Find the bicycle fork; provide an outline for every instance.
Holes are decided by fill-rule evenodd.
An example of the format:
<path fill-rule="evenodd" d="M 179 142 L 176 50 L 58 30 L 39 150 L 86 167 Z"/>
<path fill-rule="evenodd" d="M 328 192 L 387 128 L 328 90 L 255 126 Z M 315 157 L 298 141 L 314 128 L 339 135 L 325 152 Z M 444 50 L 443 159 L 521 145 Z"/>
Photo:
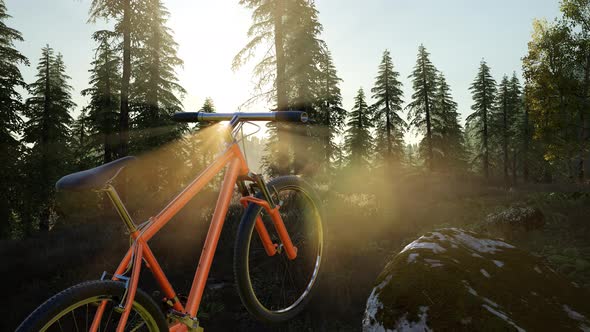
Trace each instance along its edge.
<path fill-rule="evenodd" d="M 279 212 L 282 202 L 275 203 L 265 183 L 260 175 L 250 173 L 249 176 L 252 181 L 256 183 L 263 195 L 264 199 L 260 199 L 253 196 L 243 196 L 240 200 L 240 202 L 246 209 L 249 203 L 260 205 L 271 218 L 272 222 L 282 244 L 282 249 L 280 248 L 278 244 L 273 243 L 260 215 L 256 216 L 255 226 L 256 230 L 259 235 L 264 248 L 268 256 L 274 256 L 279 250 L 284 249 L 288 259 L 293 260 L 297 257 L 297 247 L 293 245 L 290 237 L 287 231 L 281 216 Z M 278 197 L 278 193 L 275 193 Z"/>

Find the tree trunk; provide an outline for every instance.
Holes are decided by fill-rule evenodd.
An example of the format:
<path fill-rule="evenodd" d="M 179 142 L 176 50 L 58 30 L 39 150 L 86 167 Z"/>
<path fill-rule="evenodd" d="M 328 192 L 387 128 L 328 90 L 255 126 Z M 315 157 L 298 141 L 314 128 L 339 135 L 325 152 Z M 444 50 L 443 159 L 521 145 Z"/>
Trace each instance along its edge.
<path fill-rule="evenodd" d="M 104 64 L 105 63 L 106 78 L 104 96 L 102 115 L 103 119 L 102 130 L 103 128 L 103 145 L 104 151 L 103 160 L 105 164 L 113 160 L 111 142 L 111 137 L 112 133 L 108 115 L 113 112 L 112 107 L 112 97 L 110 75 L 108 64 L 110 57 L 109 49 L 105 54 Z"/>
<path fill-rule="evenodd" d="M 514 187 L 517 183 L 517 150 L 515 149 L 513 149 L 512 164 L 512 184 Z"/>
<path fill-rule="evenodd" d="M 276 61 L 276 79 L 277 107 L 278 111 L 288 110 L 288 101 L 286 83 L 286 67 L 284 49 L 284 39 L 283 20 L 285 8 L 284 7 L 284 0 L 275 0 L 274 17 L 274 41 Z M 276 165 L 278 173 L 281 175 L 290 173 L 289 168 L 289 157 L 288 153 L 290 144 L 290 138 L 284 124 L 276 123 L 278 144 L 279 148 L 276 158 L 277 165 Z"/>
<path fill-rule="evenodd" d="M 285 72 L 286 66 L 285 62 L 284 45 L 283 19 L 284 15 L 284 7 L 283 0 L 275 0 L 274 23 L 274 42 L 276 58 L 276 79 L 277 101 L 277 110 L 284 110 L 288 107 L 288 103 Z"/>
<path fill-rule="evenodd" d="M 524 138 L 522 162 L 523 166 L 523 179 L 524 183 L 529 183 L 529 141 L 530 137 L 529 126 L 529 112 L 528 103 L 525 95 L 524 116 Z"/>
<path fill-rule="evenodd" d="M 330 158 L 332 154 L 331 139 L 332 130 L 331 126 L 330 115 L 330 104 L 329 100 L 330 96 L 330 88 L 329 73 L 326 69 L 326 78 L 325 85 L 326 92 L 325 90 L 326 95 L 325 96 L 326 100 L 325 121 L 324 125 L 326 126 L 325 130 L 324 139 L 325 168 L 328 174 L 330 166 Z M 328 68 L 328 66 L 325 67 Z"/>
<path fill-rule="evenodd" d="M 582 107 L 580 111 L 580 153 L 578 167 L 578 179 L 581 184 L 585 181 L 585 163 L 587 143 L 588 135 L 587 131 L 588 131 L 588 118 L 585 114 L 590 106 L 589 100 L 590 78 L 590 50 L 587 49 L 585 69 L 584 72 L 584 82 L 582 94 L 583 99 L 582 103 Z"/>
<path fill-rule="evenodd" d="M 122 24 L 123 44 L 123 55 L 121 91 L 121 98 L 119 124 L 119 158 L 128 155 L 129 131 L 129 91 L 131 72 L 131 7 L 130 0 L 123 0 L 123 20 Z"/>

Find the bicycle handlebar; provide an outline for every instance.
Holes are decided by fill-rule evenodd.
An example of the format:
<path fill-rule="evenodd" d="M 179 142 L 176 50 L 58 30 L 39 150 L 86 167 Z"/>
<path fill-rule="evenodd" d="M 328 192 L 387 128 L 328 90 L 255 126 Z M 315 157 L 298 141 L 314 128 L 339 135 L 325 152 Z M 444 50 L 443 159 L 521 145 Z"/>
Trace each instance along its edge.
<path fill-rule="evenodd" d="M 302 111 L 278 111 L 274 112 L 244 113 L 243 112 L 233 113 L 217 113 L 195 112 L 185 112 L 175 113 L 173 116 L 173 120 L 177 122 L 204 122 L 231 121 L 234 116 L 238 116 L 239 121 L 264 121 L 287 122 L 297 122 L 306 123 L 308 119 L 307 113 Z"/>

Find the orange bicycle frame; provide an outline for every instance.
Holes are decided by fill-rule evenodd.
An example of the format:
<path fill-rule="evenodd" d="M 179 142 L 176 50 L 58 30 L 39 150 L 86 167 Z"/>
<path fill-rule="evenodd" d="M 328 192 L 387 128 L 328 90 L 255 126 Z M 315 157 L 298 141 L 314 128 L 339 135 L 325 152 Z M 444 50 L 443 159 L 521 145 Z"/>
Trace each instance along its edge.
<path fill-rule="evenodd" d="M 150 219 L 148 224 L 140 230 L 135 229 L 124 207 L 118 209 L 122 219 L 129 218 L 131 237 L 134 241 L 132 245 L 118 266 L 112 278 L 114 280 L 120 280 L 122 275 L 132 263 L 126 296 L 121 304 L 124 309 L 118 324 L 117 331 L 123 331 L 130 313 L 138 285 L 141 263 L 144 259 L 147 267 L 151 271 L 163 293 L 177 315 L 181 315 L 183 319 L 173 316 L 178 321 L 170 327 L 170 331 L 186 331 L 192 323 L 198 324 L 196 317 L 215 252 L 224 222 L 231 200 L 235 185 L 239 177 L 248 177 L 249 171 L 247 164 L 241 150 L 234 140 L 229 146 L 226 151 L 216 158 L 214 162 L 199 175 L 158 214 Z M 181 304 L 173 288 L 148 245 L 148 241 L 164 226 L 196 195 L 220 172 L 227 168 L 212 218 L 185 307 Z M 256 204 L 262 206 L 271 218 L 288 258 L 293 260 L 296 256 L 297 249 L 292 243 L 278 210 L 280 206 L 271 207 L 266 200 L 249 196 L 245 196 L 240 200 L 243 205 Z M 260 237 L 266 252 L 271 256 L 276 253 L 277 244 L 273 243 L 262 219 L 258 215 L 255 227 Z M 106 306 L 106 300 L 99 307 L 93 321 L 90 331 L 97 331 Z"/>

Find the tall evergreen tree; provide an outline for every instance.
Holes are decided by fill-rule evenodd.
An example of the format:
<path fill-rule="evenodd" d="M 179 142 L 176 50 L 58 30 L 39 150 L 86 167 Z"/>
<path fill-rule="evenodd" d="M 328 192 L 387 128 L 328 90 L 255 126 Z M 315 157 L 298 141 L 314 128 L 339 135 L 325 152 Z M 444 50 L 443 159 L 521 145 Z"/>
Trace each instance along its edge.
<path fill-rule="evenodd" d="M 401 118 L 399 113 L 403 110 L 403 98 L 402 83 L 398 80 L 399 72 L 394 70 L 393 62 L 389 51 L 385 49 L 378 71 L 374 87 L 372 89 L 373 97 L 376 101 L 372 106 L 374 112 L 374 123 L 376 131 L 376 152 L 379 159 L 384 160 L 390 167 L 393 160 L 398 162 L 403 159 L 404 147 L 404 136 L 407 126 L 406 122 Z"/>
<path fill-rule="evenodd" d="M 19 173 L 17 163 L 21 155 L 22 147 L 17 137 L 22 128 L 22 121 L 19 115 L 23 110 L 22 98 L 16 88 L 26 88 L 26 86 L 18 66 L 22 64 L 29 65 L 29 60 L 15 48 L 15 42 L 24 41 L 20 32 L 7 26 L 5 22 L 10 16 L 3 0 L 0 0 L 0 67 L 2 71 L 0 78 L 0 121 L 3 125 L 0 129 L 0 179 L 3 189 L 0 193 L 0 237 L 7 235 L 11 222 L 15 220 L 18 192 L 20 191 L 17 187 L 18 182 L 17 178 Z"/>
<path fill-rule="evenodd" d="M 131 92 L 133 119 L 134 128 L 138 130 L 135 137 L 136 141 L 133 145 L 135 151 L 149 150 L 179 138 L 187 127 L 172 121 L 172 114 L 181 111 L 182 105 L 180 98 L 185 94 L 184 88 L 179 84 L 175 69 L 183 65 L 183 61 L 177 56 L 178 45 L 174 40 L 171 30 L 166 26 L 169 14 L 161 0 L 145 0 L 141 18 L 142 31 L 141 42 L 133 49 L 136 55 L 132 64 L 133 68 L 132 75 L 134 79 Z M 153 130 L 160 127 L 164 128 L 156 134 Z"/>
<path fill-rule="evenodd" d="M 287 2 L 283 0 L 240 0 L 240 4 L 252 10 L 252 24 L 248 31 L 249 42 L 237 53 L 233 60 L 232 67 L 235 71 L 245 63 L 252 59 L 259 47 L 270 46 L 269 51 L 264 54 L 262 58 L 254 67 L 254 76 L 259 79 L 257 86 L 257 97 L 264 97 L 275 102 L 278 109 L 284 109 L 288 107 L 288 98 L 287 91 L 289 91 L 288 84 L 286 77 L 285 44 L 285 29 L 287 28 L 284 22 L 286 15 L 286 8 Z M 268 84 L 272 85 L 271 91 L 264 90 Z"/>
<path fill-rule="evenodd" d="M 418 52 L 417 62 L 411 75 L 408 77 L 412 79 L 414 93 L 412 96 L 412 100 L 407 107 L 409 110 L 410 124 L 417 128 L 421 133 L 426 134 L 421 144 L 425 152 L 425 158 L 428 169 L 432 171 L 434 167 L 433 122 L 432 118 L 434 97 L 436 91 L 437 71 L 435 67 L 429 59 L 429 54 L 423 45 L 420 45 Z"/>
<path fill-rule="evenodd" d="M 459 122 L 460 115 L 457 110 L 457 103 L 452 99 L 450 86 L 447 83 L 443 74 L 439 73 L 437 79 L 437 88 L 434 97 L 433 108 L 434 112 L 433 117 L 433 145 L 435 150 L 439 152 L 440 157 L 436 162 L 445 167 L 449 170 L 462 166 L 464 158 L 464 138 L 461 126 Z"/>
<path fill-rule="evenodd" d="M 149 151 L 168 144 L 172 141 L 180 139 L 187 129 L 186 124 L 180 124 L 172 121 L 172 115 L 182 110 L 181 98 L 186 94 L 184 88 L 179 84 L 175 70 L 184 64 L 177 54 L 178 45 L 174 40 L 172 32 L 167 25 L 169 14 L 161 0 L 145 0 L 141 3 L 136 36 L 138 40 L 132 49 L 134 56 L 132 60 L 132 76 L 133 80 L 130 92 L 130 107 L 133 130 L 129 149 L 135 153 Z M 153 193 L 159 192 L 167 183 L 173 183 L 176 174 L 170 170 L 173 165 L 181 165 L 186 156 L 182 150 L 168 146 L 160 149 L 158 153 L 166 155 L 166 159 L 158 157 L 154 162 L 151 187 Z"/>
<path fill-rule="evenodd" d="M 220 136 L 215 133 L 216 128 L 214 123 L 206 122 L 199 122 L 195 128 L 196 132 L 196 139 L 199 155 L 199 165 L 203 168 L 209 165 L 214 159 L 215 155 L 219 153 L 221 146 L 223 137 Z M 199 110 L 201 112 L 212 113 L 216 113 L 216 109 L 213 100 L 208 97 L 205 100 L 202 106 Z"/>
<path fill-rule="evenodd" d="M 498 87 L 498 90 L 495 110 L 497 111 L 497 114 L 493 114 L 492 120 L 496 124 L 493 126 L 499 129 L 498 135 L 502 151 L 503 175 L 505 184 L 508 185 L 509 179 L 509 127 L 513 120 L 513 107 L 511 99 L 511 89 L 510 82 L 506 74 L 504 75 Z"/>
<path fill-rule="evenodd" d="M 26 102 L 26 108 L 24 114 L 29 120 L 25 124 L 23 140 L 32 145 L 27 162 L 29 194 L 31 203 L 37 210 L 31 211 L 31 221 L 36 220 L 40 230 L 50 230 L 50 218 L 54 209 L 54 184 L 67 168 L 70 155 L 68 144 L 72 119 L 69 112 L 75 105 L 72 100 L 71 95 L 72 88 L 68 83 L 70 77 L 66 75 L 64 62 L 61 54 L 55 55 L 52 48 L 47 46 L 42 49 L 42 54 L 37 67 L 38 72 L 36 81 L 29 86 L 32 96 Z"/>
<path fill-rule="evenodd" d="M 288 109 L 290 104 L 288 93 L 291 89 L 287 80 L 285 52 L 285 43 L 287 32 L 285 31 L 288 27 L 285 23 L 288 2 L 283 0 L 240 0 L 240 4 L 252 10 L 252 24 L 248 32 L 249 42 L 236 55 L 233 60 L 232 67 L 235 70 L 251 59 L 260 47 L 268 47 L 262 58 L 254 67 L 253 75 L 258 79 L 255 90 L 256 95 L 251 100 L 263 98 L 274 103 L 278 110 Z M 290 163 L 288 136 L 283 125 L 279 124 L 269 123 L 268 130 L 270 138 L 269 143 L 265 148 L 266 154 L 263 161 L 263 165 L 267 172 L 272 175 L 289 172 Z"/>
<path fill-rule="evenodd" d="M 348 117 L 347 128 L 345 133 L 344 148 L 346 150 L 348 158 L 348 165 L 355 167 L 368 167 L 370 163 L 370 160 L 373 144 L 370 131 L 371 127 L 371 116 L 369 108 L 366 102 L 366 98 L 363 89 L 360 87 L 355 98 L 355 104 Z"/>
<path fill-rule="evenodd" d="M 337 72 L 332 60 L 330 52 L 326 49 L 324 53 L 323 61 L 319 62 L 319 68 L 321 75 L 318 86 L 318 119 L 317 123 L 321 126 L 321 136 L 323 139 L 322 151 L 323 149 L 324 169 L 329 169 L 333 159 L 337 158 L 336 153 L 338 149 L 335 142 L 336 138 L 341 132 L 344 126 L 346 116 L 346 112 L 342 107 L 342 98 L 339 85 L 342 80 L 337 76 Z"/>
<path fill-rule="evenodd" d="M 142 0 L 93 0 L 91 5 L 90 14 L 90 21 L 94 21 L 100 17 L 109 19 L 114 18 L 117 22 L 114 30 L 122 37 L 121 47 L 122 49 L 122 74 L 120 94 L 120 106 L 118 136 L 119 134 L 118 156 L 125 156 L 128 154 L 129 136 L 129 95 L 131 79 L 131 58 L 132 39 L 138 31 L 136 27 L 139 27 L 137 15 L 140 11 L 139 5 Z"/>
<path fill-rule="evenodd" d="M 519 165 L 522 164 L 525 157 L 525 147 L 528 143 L 528 137 L 526 134 L 528 124 L 524 122 L 526 120 L 524 112 L 524 100 L 522 94 L 522 88 L 519 80 L 515 72 L 514 72 L 510 80 L 509 89 L 509 105 L 512 112 L 511 122 L 509 125 L 509 149 L 512 153 L 512 162 L 511 166 L 512 174 L 512 183 L 516 185 Z"/>
<path fill-rule="evenodd" d="M 254 75 L 258 78 L 257 97 L 264 97 L 273 101 L 279 110 L 296 109 L 308 112 L 310 118 L 315 119 L 321 116 L 318 110 L 320 104 L 319 87 L 322 75 L 320 65 L 324 58 L 324 42 L 318 38 L 322 28 L 317 17 L 317 11 L 313 2 L 305 0 L 286 1 L 282 0 L 263 1 L 259 0 L 244 0 L 239 3 L 253 10 L 253 23 L 248 33 L 251 40 L 234 58 L 233 67 L 237 68 L 250 59 L 258 48 L 265 44 L 270 44 L 269 49 L 255 66 Z M 269 127 L 270 141 L 266 148 L 265 167 L 270 174 L 281 173 L 300 172 L 314 146 L 321 145 L 317 128 L 310 125 L 298 126 L 295 135 L 291 134 L 293 126 L 270 123 Z M 301 140 L 306 136 L 315 136 L 316 138 L 302 144 L 293 144 L 289 142 L 294 136 Z M 289 151 L 292 147 L 298 147 L 292 152 L 297 156 L 293 157 Z"/>
<path fill-rule="evenodd" d="M 470 88 L 473 97 L 474 103 L 472 107 L 473 113 L 467 117 L 467 121 L 472 127 L 478 143 L 477 152 L 477 158 L 482 160 L 482 168 L 484 176 L 488 179 L 489 175 L 490 135 L 491 113 L 493 110 L 496 93 L 496 83 L 491 75 L 489 67 L 483 59 L 480 64 L 479 72 L 476 77 Z"/>
<path fill-rule="evenodd" d="M 71 126 L 70 147 L 73 166 L 72 168 L 76 170 L 83 170 L 94 167 L 96 164 L 97 155 L 91 140 L 90 132 L 91 122 L 87 114 L 87 108 L 84 108 L 77 118 L 73 121 Z"/>
<path fill-rule="evenodd" d="M 120 59 L 113 44 L 116 34 L 107 30 L 102 30 L 94 33 L 93 38 L 98 44 L 96 50 L 95 57 L 91 64 L 93 67 L 90 71 L 90 82 L 91 87 L 82 91 L 82 96 L 90 96 L 90 102 L 87 108 L 88 127 L 87 132 L 90 137 L 89 147 L 93 150 L 99 151 L 102 156 L 102 162 L 107 163 L 117 158 L 117 142 L 116 135 L 118 128 L 118 112 L 120 104 L 119 97 L 121 85 L 120 76 Z"/>

